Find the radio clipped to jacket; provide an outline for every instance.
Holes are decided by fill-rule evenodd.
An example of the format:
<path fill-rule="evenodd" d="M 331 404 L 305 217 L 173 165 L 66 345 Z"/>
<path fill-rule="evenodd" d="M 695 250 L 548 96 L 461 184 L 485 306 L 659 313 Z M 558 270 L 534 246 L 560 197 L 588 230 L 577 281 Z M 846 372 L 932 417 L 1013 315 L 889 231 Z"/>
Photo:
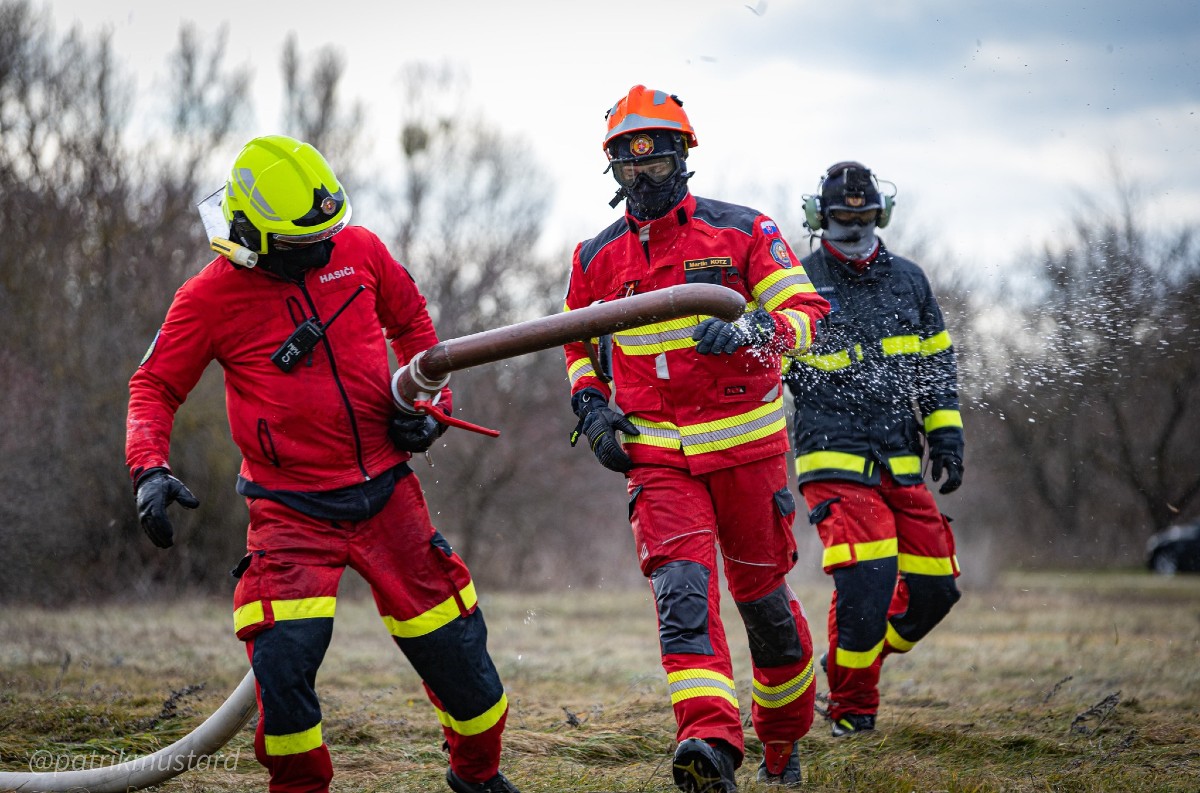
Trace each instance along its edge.
<path fill-rule="evenodd" d="M 365 285 L 360 285 L 324 325 L 315 317 L 310 318 L 299 324 L 293 332 L 271 356 L 271 361 L 284 372 L 289 372 L 306 356 L 310 353 L 324 336 L 327 330 L 337 318 L 364 289 Z"/>

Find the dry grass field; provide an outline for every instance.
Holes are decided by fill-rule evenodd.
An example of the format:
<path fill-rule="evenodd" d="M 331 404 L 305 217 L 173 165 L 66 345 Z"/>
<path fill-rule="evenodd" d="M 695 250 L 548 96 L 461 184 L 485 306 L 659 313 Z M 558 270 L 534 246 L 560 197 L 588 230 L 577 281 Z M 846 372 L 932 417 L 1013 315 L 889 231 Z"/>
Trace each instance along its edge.
<path fill-rule="evenodd" d="M 802 746 L 809 791 L 908 793 L 979 793 L 1200 791 L 1200 577 L 1159 578 L 1132 573 L 1006 575 L 981 590 L 970 590 L 945 624 L 909 656 L 890 658 L 884 670 L 883 704 L 876 735 L 834 740 L 820 716 Z M 0 617 L 0 771 L 27 771 L 32 757 L 99 758 L 144 754 L 177 739 L 215 709 L 246 671 L 244 652 L 231 634 L 228 605 L 220 600 L 95 607 L 55 611 L 9 607 Z M 525 793 L 594 792 L 669 793 L 673 724 L 658 661 L 653 609 L 647 591 L 567 590 L 546 594 L 482 593 L 493 653 L 511 700 L 505 770 Z M 340 600 L 334 640 L 318 681 L 325 710 L 325 735 L 334 752 L 334 791 L 442 791 L 444 762 L 433 715 L 410 668 L 389 640 L 368 599 Z M 208 770 L 187 772 L 158 788 L 166 793 L 266 790 L 245 729 Z M 726 609 L 742 703 L 750 702 L 745 636 L 733 608 Z M 821 582 L 796 585 L 824 648 L 823 628 L 830 590 Z M 742 792 L 760 790 L 753 778 L 759 749 L 748 729 L 748 758 L 738 777 Z"/>

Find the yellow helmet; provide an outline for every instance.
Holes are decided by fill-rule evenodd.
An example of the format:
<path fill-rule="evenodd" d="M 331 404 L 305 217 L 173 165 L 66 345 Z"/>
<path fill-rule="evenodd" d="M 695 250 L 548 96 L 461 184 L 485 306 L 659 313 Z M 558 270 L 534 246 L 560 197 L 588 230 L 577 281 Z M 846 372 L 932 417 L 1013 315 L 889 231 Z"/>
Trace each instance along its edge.
<path fill-rule="evenodd" d="M 298 247 L 328 239 L 347 225 L 351 216 L 351 207 L 347 195 L 324 157 L 310 144 L 283 135 L 257 137 L 246 144 L 235 160 L 226 185 L 222 209 L 225 218 L 231 225 L 231 234 L 246 247 L 260 254 L 268 253 L 268 240 L 272 250 Z"/>

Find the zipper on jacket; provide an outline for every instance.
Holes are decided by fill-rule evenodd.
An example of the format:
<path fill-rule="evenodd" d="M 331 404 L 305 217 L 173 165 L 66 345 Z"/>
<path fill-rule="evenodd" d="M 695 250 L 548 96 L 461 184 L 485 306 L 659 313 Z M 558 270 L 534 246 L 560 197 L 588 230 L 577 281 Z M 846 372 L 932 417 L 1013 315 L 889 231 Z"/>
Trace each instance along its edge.
<path fill-rule="evenodd" d="M 371 479 L 364 462 L 361 437 L 358 430 L 357 421 L 353 408 L 347 393 L 338 373 L 331 345 L 327 335 L 323 335 L 321 340 L 328 357 L 332 376 L 342 398 L 348 414 L 355 451 L 356 462 L 365 480 Z M 305 281 L 301 280 L 298 285 L 312 313 L 313 317 L 320 321 L 316 307 L 307 289 Z"/>

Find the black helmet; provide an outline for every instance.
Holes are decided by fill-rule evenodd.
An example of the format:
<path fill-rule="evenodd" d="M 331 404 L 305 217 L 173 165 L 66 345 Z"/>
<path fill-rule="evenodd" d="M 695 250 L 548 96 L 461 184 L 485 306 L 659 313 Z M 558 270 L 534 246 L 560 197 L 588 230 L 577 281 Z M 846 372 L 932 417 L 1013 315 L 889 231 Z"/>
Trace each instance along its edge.
<path fill-rule="evenodd" d="M 844 161 L 831 166 L 827 171 L 821 186 L 821 207 L 823 211 L 842 210 L 861 212 L 873 209 L 882 210 L 884 206 L 882 196 L 870 169 L 856 161 Z"/>

